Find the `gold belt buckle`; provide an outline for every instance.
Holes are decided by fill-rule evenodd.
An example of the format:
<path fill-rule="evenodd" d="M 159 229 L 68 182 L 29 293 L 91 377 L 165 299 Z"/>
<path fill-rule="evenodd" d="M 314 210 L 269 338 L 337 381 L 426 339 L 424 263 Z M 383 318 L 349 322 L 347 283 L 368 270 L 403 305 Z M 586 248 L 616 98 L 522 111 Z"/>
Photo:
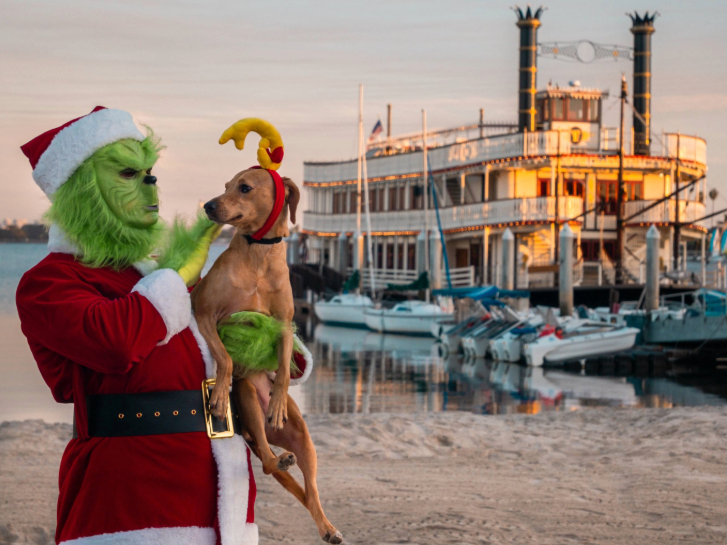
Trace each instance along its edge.
<path fill-rule="evenodd" d="M 228 405 L 226 420 L 227 429 L 223 431 L 218 432 L 213 429 L 213 418 L 215 418 L 210 411 L 209 402 L 210 395 L 209 391 L 210 387 L 214 387 L 216 383 L 215 379 L 207 379 L 202 382 L 202 388 L 203 404 L 205 419 L 207 434 L 210 439 L 216 439 L 229 438 L 234 436 L 234 431 L 231 407 L 230 402 Z"/>

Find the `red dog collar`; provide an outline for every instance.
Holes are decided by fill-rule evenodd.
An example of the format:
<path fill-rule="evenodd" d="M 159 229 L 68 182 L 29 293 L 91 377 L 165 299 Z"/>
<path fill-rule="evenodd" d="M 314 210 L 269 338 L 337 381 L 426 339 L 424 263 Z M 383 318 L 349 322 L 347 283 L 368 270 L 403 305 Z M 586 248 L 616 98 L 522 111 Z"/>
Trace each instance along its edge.
<path fill-rule="evenodd" d="M 259 241 L 268 233 L 275 223 L 283 209 L 285 202 L 285 194 L 284 185 L 280 176 L 275 170 L 269 169 L 263 169 L 267 171 L 271 176 L 274 182 L 274 188 L 275 198 L 273 208 L 270 214 L 262 227 L 256 232 L 249 237 L 256 241 Z M 262 169 L 261 166 L 253 166 L 252 169 Z"/>

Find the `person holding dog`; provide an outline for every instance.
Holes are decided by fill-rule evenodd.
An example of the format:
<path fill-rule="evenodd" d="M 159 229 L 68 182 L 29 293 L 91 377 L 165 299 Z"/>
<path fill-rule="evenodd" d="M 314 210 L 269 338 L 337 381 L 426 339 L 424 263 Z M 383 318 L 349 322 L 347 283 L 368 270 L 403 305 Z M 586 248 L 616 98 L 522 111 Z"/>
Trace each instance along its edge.
<path fill-rule="evenodd" d="M 211 417 L 203 400 L 204 380 L 214 376 L 213 360 L 192 316 L 189 289 L 197 282 L 218 227 L 202 218 L 189 230 L 174 228 L 169 251 L 155 262 L 149 255 L 162 244 L 166 229 L 159 220 L 158 180 L 152 171 L 161 147 L 151 132 L 143 136 L 127 112 L 99 107 L 90 113 L 40 135 L 21 147 L 33 167 L 33 178 L 52 202 L 45 218 L 50 222 L 49 255 L 22 277 L 16 298 L 22 329 L 39 368 L 56 401 L 74 404 L 74 435 L 64 452 L 60 467 L 56 543 L 68 545 L 179 545 L 253 545 L 259 541 L 254 518 L 255 485 L 248 450 L 241 436 Z"/>

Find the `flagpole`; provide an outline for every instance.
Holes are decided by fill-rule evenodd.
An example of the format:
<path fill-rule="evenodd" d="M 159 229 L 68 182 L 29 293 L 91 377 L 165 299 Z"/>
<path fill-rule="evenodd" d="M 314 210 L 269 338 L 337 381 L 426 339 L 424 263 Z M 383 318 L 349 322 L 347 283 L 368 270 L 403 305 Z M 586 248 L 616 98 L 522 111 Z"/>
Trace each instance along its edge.
<path fill-rule="evenodd" d="M 428 272 L 430 268 L 429 243 L 429 201 L 427 147 L 427 130 L 426 111 L 422 109 L 422 143 L 424 192 L 424 230 L 425 268 Z M 430 292 L 428 288 L 426 291 L 426 301 L 430 302 Z M 431 276 L 431 270 L 428 276 Z"/>
<path fill-rule="evenodd" d="M 365 197 L 365 207 L 367 230 L 367 244 L 369 267 L 371 290 L 372 298 L 375 298 L 375 275 L 374 271 L 375 265 L 373 258 L 371 228 L 369 193 L 366 158 L 366 145 L 363 132 L 363 86 L 361 83 L 360 94 L 361 94 L 360 107 L 361 112 L 360 116 L 360 146 L 359 155 L 363 168 L 363 173 Z"/>

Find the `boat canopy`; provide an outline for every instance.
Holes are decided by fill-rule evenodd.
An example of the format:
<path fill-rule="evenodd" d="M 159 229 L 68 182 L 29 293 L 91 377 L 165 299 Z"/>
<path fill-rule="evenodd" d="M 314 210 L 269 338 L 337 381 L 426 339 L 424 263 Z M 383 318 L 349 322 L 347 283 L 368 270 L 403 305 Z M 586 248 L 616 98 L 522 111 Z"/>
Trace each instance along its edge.
<path fill-rule="evenodd" d="M 457 298 L 469 298 L 475 300 L 482 301 L 486 299 L 492 299 L 505 297 L 514 298 L 529 298 L 529 291 L 506 290 L 502 290 L 494 286 L 475 286 L 473 287 L 464 287 L 434 290 L 431 295 L 438 296 L 447 296 Z"/>

